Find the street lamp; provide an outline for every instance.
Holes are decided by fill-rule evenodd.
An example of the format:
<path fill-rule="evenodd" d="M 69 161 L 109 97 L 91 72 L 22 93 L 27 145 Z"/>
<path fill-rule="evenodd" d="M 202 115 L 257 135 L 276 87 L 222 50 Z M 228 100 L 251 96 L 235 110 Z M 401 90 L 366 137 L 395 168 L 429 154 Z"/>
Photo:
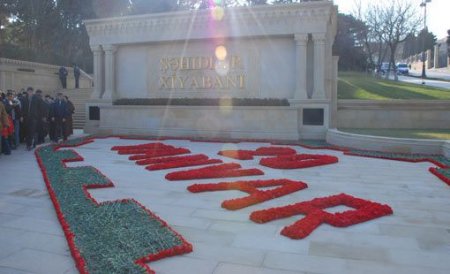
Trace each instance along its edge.
<path fill-rule="evenodd" d="M 432 1 L 430 0 L 422 0 L 422 2 L 419 6 L 424 8 L 424 26 L 422 36 L 423 43 L 422 62 L 422 84 L 425 84 L 426 73 L 425 62 L 425 56 L 426 52 L 425 43 L 425 33 L 427 29 L 426 22 L 426 11 L 427 3 L 429 3 Z"/>

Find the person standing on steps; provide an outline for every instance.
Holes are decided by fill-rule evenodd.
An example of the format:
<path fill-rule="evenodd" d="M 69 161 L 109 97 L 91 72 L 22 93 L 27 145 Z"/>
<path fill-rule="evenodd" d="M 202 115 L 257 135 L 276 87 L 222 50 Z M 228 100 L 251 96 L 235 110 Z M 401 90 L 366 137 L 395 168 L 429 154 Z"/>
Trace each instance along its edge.
<path fill-rule="evenodd" d="M 63 66 L 61 66 L 59 70 L 59 78 L 61 82 L 63 90 L 64 89 L 68 88 L 67 87 L 67 77 L 68 73 L 66 68 Z"/>
<path fill-rule="evenodd" d="M 73 69 L 74 73 L 75 83 L 75 88 L 78 89 L 79 87 L 79 81 L 80 73 L 80 69 L 77 64 L 74 63 Z"/>

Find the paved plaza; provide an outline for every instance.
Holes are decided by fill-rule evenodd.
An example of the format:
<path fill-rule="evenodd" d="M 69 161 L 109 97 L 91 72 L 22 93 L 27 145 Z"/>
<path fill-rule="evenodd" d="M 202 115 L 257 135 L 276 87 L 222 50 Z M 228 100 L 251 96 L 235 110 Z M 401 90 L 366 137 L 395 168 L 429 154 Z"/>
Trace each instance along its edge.
<path fill-rule="evenodd" d="M 194 153 L 203 153 L 212 158 L 221 159 L 225 162 L 238 162 L 245 168 L 258 168 L 266 172 L 264 176 L 168 182 L 163 176 L 169 171 L 148 171 L 128 160 L 128 155 L 119 155 L 111 150 L 111 146 L 142 144 L 150 141 L 106 138 L 73 149 L 85 158 L 83 162 L 68 163 L 68 167 L 93 165 L 113 181 L 115 188 L 88 190 L 98 202 L 126 198 L 134 198 L 165 221 L 193 245 L 194 252 L 179 256 L 170 257 L 149 264 L 158 273 L 226 274 L 353 273 L 450 273 L 450 187 L 428 172 L 431 163 L 414 163 L 348 156 L 339 151 L 327 150 L 312 150 L 297 146 L 291 146 L 299 153 L 308 153 L 333 155 L 339 158 L 339 163 L 318 167 L 289 170 L 269 169 L 258 164 L 259 158 L 248 161 L 240 161 L 216 155 L 221 149 L 254 149 L 271 144 L 265 143 L 244 143 L 230 144 L 176 140 L 165 140 L 165 144 L 188 148 Z M 10 156 L 0 156 L 1 187 L 0 195 L 0 273 L 77 273 L 75 266 L 62 230 L 55 213 L 34 155 L 21 147 Z M 293 240 L 279 234 L 282 228 L 302 217 L 298 216 L 262 224 L 256 224 L 249 220 L 249 214 L 254 211 L 332 195 L 344 193 L 360 198 L 389 205 L 395 214 L 345 228 L 338 228 L 323 224 L 305 239 Z M 211 183 L 229 181 L 285 178 L 302 181 L 308 184 L 307 188 L 288 195 L 236 211 L 224 210 L 220 205 L 223 200 L 245 196 L 241 191 L 206 192 L 194 194 L 187 191 L 186 187 L 194 183 Z M 344 210 L 343 206 L 327 209 L 334 212 Z"/>

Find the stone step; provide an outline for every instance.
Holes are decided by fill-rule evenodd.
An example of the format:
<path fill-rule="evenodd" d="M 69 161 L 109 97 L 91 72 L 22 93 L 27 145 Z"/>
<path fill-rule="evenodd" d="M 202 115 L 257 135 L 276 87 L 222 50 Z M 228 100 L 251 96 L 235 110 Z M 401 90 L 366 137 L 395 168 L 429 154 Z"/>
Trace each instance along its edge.
<path fill-rule="evenodd" d="M 83 88 L 81 89 L 69 89 L 63 90 L 64 95 L 68 96 L 70 100 L 74 105 L 75 109 L 75 112 L 72 117 L 73 119 L 73 124 L 74 128 L 78 129 L 82 129 L 84 127 L 86 116 L 85 104 L 90 98 L 93 91 L 93 88 Z"/>

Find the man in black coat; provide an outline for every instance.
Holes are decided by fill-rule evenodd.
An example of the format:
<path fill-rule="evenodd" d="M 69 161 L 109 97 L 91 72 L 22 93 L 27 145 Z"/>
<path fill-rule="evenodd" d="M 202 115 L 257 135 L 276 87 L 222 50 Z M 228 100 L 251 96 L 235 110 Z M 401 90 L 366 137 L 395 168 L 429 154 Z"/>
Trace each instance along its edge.
<path fill-rule="evenodd" d="M 42 91 L 37 89 L 34 95 L 33 93 L 33 89 L 28 87 L 27 91 L 28 95 L 25 100 L 25 105 L 23 108 L 23 112 L 26 123 L 27 132 L 26 135 L 27 150 L 31 150 L 32 146 L 34 148 L 38 142 L 38 138 L 39 126 L 42 126 L 42 123 L 45 122 L 46 118 L 45 104 L 42 98 Z"/>
<path fill-rule="evenodd" d="M 62 85 L 62 88 L 65 89 L 67 88 L 67 77 L 68 73 L 66 68 L 63 66 L 61 66 L 58 73 L 59 75 L 60 80 Z"/>
<path fill-rule="evenodd" d="M 79 87 L 79 81 L 80 73 L 80 69 L 77 64 L 74 64 L 73 70 L 74 72 L 75 84 L 75 88 L 78 89 Z"/>
<path fill-rule="evenodd" d="M 51 141 L 58 142 L 59 138 L 62 137 L 64 141 L 67 140 L 67 133 L 65 129 L 67 120 L 67 118 L 69 115 L 68 107 L 67 103 L 63 98 L 63 94 L 58 92 L 56 100 L 53 103 L 51 109 L 50 115 L 51 117 L 51 121 L 55 123 L 55 130 L 54 139 Z"/>

